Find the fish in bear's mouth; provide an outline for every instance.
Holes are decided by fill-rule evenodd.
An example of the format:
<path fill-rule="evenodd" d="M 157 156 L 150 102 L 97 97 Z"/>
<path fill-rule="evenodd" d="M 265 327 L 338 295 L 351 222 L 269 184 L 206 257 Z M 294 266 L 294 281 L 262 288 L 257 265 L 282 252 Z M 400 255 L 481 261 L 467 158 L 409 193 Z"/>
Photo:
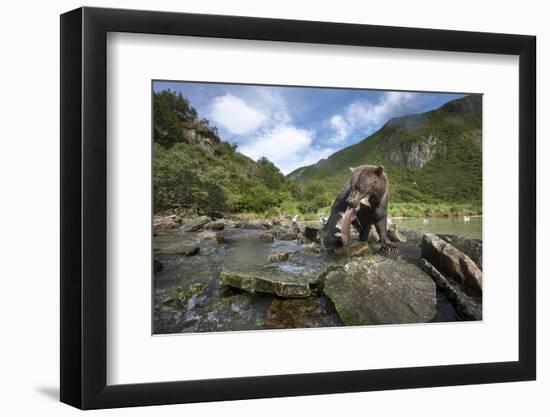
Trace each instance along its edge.
<path fill-rule="evenodd" d="M 368 206 L 370 207 L 370 203 L 367 195 L 359 200 L 359 204 L 354 204 L 348 205 L 347 209 L 343 214 L 341 234 L 341 238 L 344 245 L 347 245 L 350 239 L 350 228 L 351 224 L 356 218 L 356 214 L 359 209 L 361 205 Z"/>

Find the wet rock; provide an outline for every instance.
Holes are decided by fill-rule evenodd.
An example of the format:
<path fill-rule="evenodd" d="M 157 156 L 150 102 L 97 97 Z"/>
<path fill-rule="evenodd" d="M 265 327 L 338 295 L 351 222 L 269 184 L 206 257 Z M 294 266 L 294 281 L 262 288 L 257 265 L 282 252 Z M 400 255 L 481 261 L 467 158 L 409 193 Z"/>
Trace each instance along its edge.
<path fill-rule="evenodd" d="M 276 329 L 301 328 L 335 327 L 342 325 L 334 315 L 327 311 L 327 309 L 320 298 L 316 297 L 302 299 L 274 299 L 269 307 L 267 312 L 266 327 Z"/>
<path fill-rule="evenodd" d="M 175 333 L 180 332 L 193 321 L 195 315 L 194 311 L 198 308 L 202 307 L 202 304 L 206 298 L 205 294 L 206 290 L 206 285 L 196 283 L 187 288 L 179 287 L 171 288 L 156 294 L 154 302 L 154 316 L 153 325 L 155 334 Z"/>
<path fill-rule="evenodd" d="M 155 300 L 155 304 L 161 304 L 170 307 L 181 309 L 185 308 L 193 298 L 198 296 L 202 294 L 205 290 L 205 286 L 202 284 L 196 283 L 187 288 L 175 288 L 171 291 L 166 292 L 162 294 L 157 295 Z"/>
<path fill-rule="evenodd" d="M 223 219 L 219 219 L 208 223 L 204 225 L 204 228 L 208 230 L 217 230 L 215 231 L 223 230 L 225 227 L 225 222 Z"/>
<path fill-rule="evenodd" d="M 305 249 L 308 252 L 316 254 L 320 253 L 323 251 L 323 247 L 319 244 L 315 243 L 309 243 Z"/>
<path fill-rule="evenodd" d="M 240 289 L 250 293 L 265 293 L 274 294 L 281 297 L 299 298 L 308 297 L 315 293 L 317 284 L 319 283 L 319 275 L 308 271 L 300 271 L 300 273 L 293 273 L 278 268 L 254 265 L 242 265 L 244 266 L 224 267 L 220 274 L 221 284 Z"/>
<path fill-rule="evenodd" d="M 172 255 L 191 256 L 195 255 L 200 252 L 200 247 L 195 245 L 191 245 L 184 241 L 177 241 L 161 245 L 156 245 L 154 249 L 155 253 L 161 255 Z"/>
<path fill-rule="evenodd" d="M 306 226 L 303 233 L 305 237 L 306 238 L 310 241 L 319 244 L 321 243 L 319 233 L 320 229 L 310 226 Z"/>
<path fill-rule="evenodd" d="M 199 332 L 236 331 L 266 329 L 266 325 L 267 311 L 273 298 L 272 296 L 253 295 L 244 292 L 222 297 L 215 299 L 213 303 L 197 308 L 193 311 L 189 311 L 177 321 L 177 325 L 182 333 Z"/>
<path fill-rule="evenodd" d="M 367 256 L 371 254 L 369 246 L 367 242 L 360 242 L 356 242 L 348 246 L 337 247 L 334 251 L 336 255 L 341 256 L 356 257 Z"/>
<path fill-rule="evenodd" d="M 235 221 L 227 219 L 224 219 L 225 228 L 235 228 L 237 224 Z"/>
<path fill-rule="evenodd" d="M 154 261 L 154 273 L 158 273 L 158 272 L 162 271 L 163 267 L 163 265 L 161 261 L 157 258 L 155 256 Z"/>
<path fill-rule="evenodd" d="M 277 239 L 284 240 L 294 240 L 298 239 L 299 235 L 297 231 L 289 229 L 282 229 L 277 232 Z"/>
<path fill-rule="evenodd" d="M 193 237 L 194 240 L 210 240 L 215 239 L 217 234 L 215 231 L 209 230 L 205 230 L 203 231 L 198 233 L 194 236 Z"/>
<path fill-rule="evenodd" d="M 472 259 L 476 264 L 481 271 L 482 269 L 482 241 L 478 239 L 469 239 L 461 236 L 453 235 L 438 235 L 438 236 L 458 249 L 464 253 Z"/>
<path fill-rule="evenodd" d="M 462 290 L 470 295 L 480 296 L 482 291 L 482 272 L 471 258 L 459 250 L 454 246 L 434 234 L 425 234 L 422 241 L 421 253 L 423 258 L 430 262 L 437 270 L 460 286 Z"/>
<path fill-rule="evenodd" d="M 182 218 L 176 215 L 171 215 L 167 216 L 154 216 L 153 221 L 153 226 L 154 230 L 169 230 L 179 228 L 183 222 Z"/>
<path fill-rule="evenodd" d="M 369 244 L 370 243 L 372 244 L 378 242 L 379 242 L 380 238 L 375 228 L 373 227 L 370 232 L 367 240 Z"/>
<path fill-rule="evenodd" d="M 388 229 L 387 231 L 388 237 L 392 242 L 406 242 L 407 240 L 406 236 L 398 230 L 398 228 L 396 224 L 392 224 Z"/>
<path fill-rule="evenodd" d="M 186 232 L 190 232 L 197 231 L 201 229 L 208 223 L 212 221 L 212 219 L 208 216 L 201 216 L 197 218 L 186 223 L 182 228 L 182 230 Z"/>
<path fill-rule="evenodd" d="M 289 252 L 280 252 L 282 253 L 277 253 L 269 255 L 268 257 L 268 261 L 271 262 L 279 262 L 288 260 L 291 253 Z"/>
<path fill-rule="evenodd" d="M 482 302 L 481 298 L 471 297 L 461 291 L 457 284 L 443 276 L 434 266 L 425 259 L 423 257 L 419 262 L 420 268 L 430 275 L 439 289 L 454 308 L 460 318 L 467 320 L 482 320 Z"/>
<path fill-rule="evenodd" d="M 328 273 L 324 279 L 324 293 L 334 306 L 341 320 L 347 325 L 363 325 L 429 322 L 436 314 L 436 288 L 432 279 L 417 267 L 404 261 L 390 259 L 375 255 L 360 261 L 354 261 L 347 264 L 342 268 Z"/>
<path fill-rule="evenodd" d="M 254 243 L 252 242 L 271 243 L 274 239 L 271 233 L 260 230 L 251 230 L 235 228 L 236 229 L 226 229 L 216 234 L 216 240 L 220 243 L 226 243 L 230 244 L 239 243 L 247 243 L 245 242 Z"/>
<path fill-rule="evenodd" d="M 266 230 L 271 229 L 273 225 L 270 221 L 266 220 L 264 220 L 253 219 L 245 222 L 241 222 L 236 224 L 235 228 L 246 229 L 253 229 Z"/>

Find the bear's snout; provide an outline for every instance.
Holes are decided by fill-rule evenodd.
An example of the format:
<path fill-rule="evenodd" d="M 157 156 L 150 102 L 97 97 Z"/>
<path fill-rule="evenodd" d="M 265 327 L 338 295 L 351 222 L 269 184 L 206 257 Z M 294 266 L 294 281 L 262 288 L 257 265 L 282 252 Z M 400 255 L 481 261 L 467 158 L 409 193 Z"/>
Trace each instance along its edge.
<path fill-rule="evenodd" d="M 369 198 L 369 194 L 363 194 L 357 191 L 353 191 L 349 196 L 347 200 L 346 201 L 349 207 L 353 208 L 358 209 L 361 203 L 362 204 L 368 206 L 370 206 Z"/>

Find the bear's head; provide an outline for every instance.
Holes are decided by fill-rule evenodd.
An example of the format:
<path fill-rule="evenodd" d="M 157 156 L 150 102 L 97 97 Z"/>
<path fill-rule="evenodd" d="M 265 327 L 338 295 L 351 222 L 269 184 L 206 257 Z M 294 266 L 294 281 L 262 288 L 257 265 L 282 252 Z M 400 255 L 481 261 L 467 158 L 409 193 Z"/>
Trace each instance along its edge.
<path fill-rule="evenodd" d="M 381 202 L 387 191 L 388 187 L 388 180 L 382 165 L 363 165 L 355 168 L 350 168 L 352 172 L 349 182 L 350 191 L 347 200 L 349 206 L 355 208 L 359 208 L 359 204 L 370 205 Z"/>

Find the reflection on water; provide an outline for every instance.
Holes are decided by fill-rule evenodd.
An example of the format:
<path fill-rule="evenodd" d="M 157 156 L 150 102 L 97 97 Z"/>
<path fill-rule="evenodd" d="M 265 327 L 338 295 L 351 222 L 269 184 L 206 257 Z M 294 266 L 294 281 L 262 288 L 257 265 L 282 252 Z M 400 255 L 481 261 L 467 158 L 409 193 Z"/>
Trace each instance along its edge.
<path fill-rule="evenodd" d="M 400 229 L 407 230 L 422 230 L 428 232 L 440 234 L 451 234 L 458 235 L 473 239 L 482 239 L 482 217 L 470 217 L 470 222 L 465 222 L 462 217 L 450 217 L 446 218 L 438 217 L 436 218 L 429 218 L 428 223 L 424 223 L 423 218 L 414 218 L 392 219 L 392 221 L 398 225 Z"/>

